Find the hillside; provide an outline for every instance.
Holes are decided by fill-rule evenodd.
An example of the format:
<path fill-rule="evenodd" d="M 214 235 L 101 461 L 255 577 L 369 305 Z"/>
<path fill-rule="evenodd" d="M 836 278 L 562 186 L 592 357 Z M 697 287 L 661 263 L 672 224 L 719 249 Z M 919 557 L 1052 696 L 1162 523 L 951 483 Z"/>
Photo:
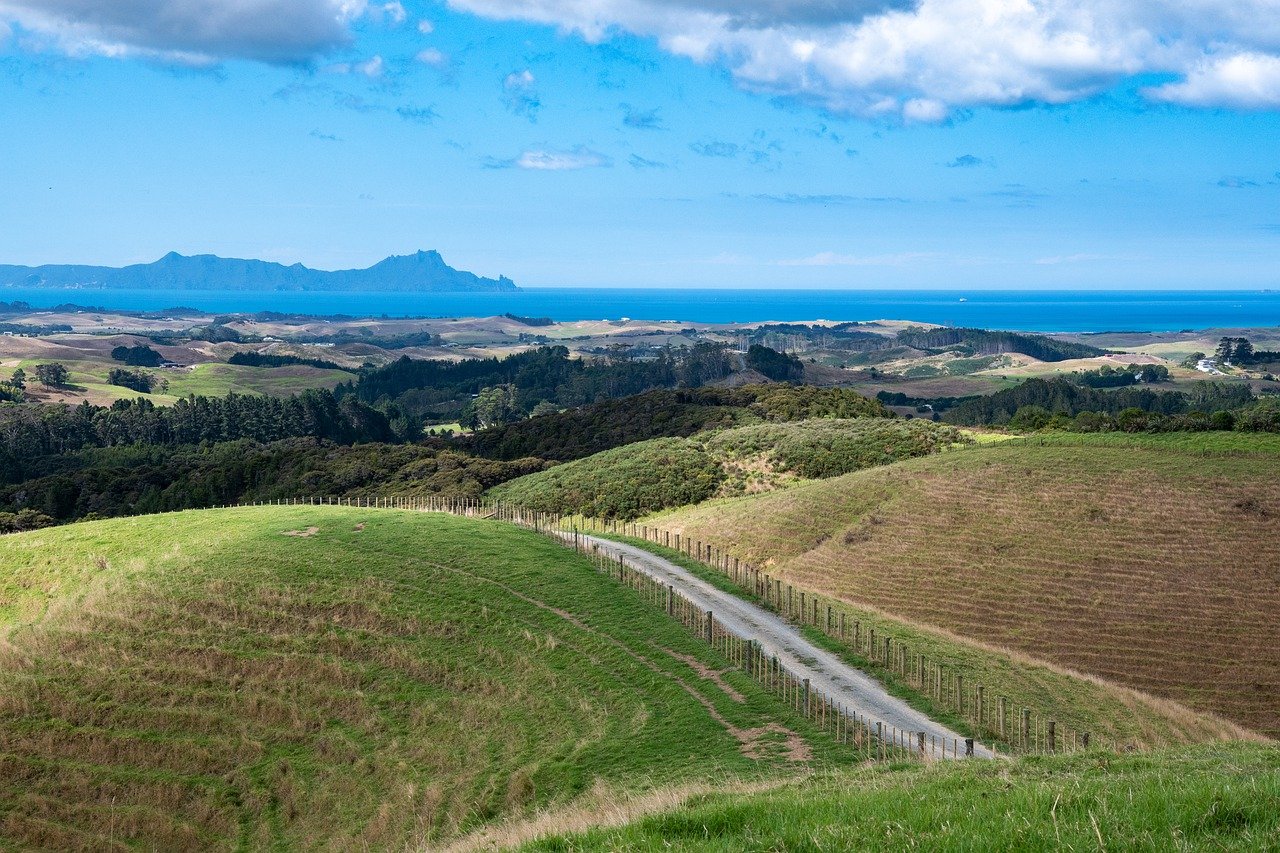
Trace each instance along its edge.
<path fill-rule="evenodd" d="M 1280 736 L 1280 627 L 1274 619 L 1280 600 L 1280 440 L 1273 436 L 1207 433 L 1188 435 L 1047 437 L 986 445 L 801 485 L 789 490 L 682 509 L 656 520 L 663 528 L 686 533 L 769 568 L 774 576 L 914 622 L 934 626 L 1220 714 L 1260 732 Z"/>
<path fill-rule="evenodd" d="M 705 433 L 688 438 L 662 438 L 630 444 L 524 476 L 499 485 L 489 492 L 492 497 L 542 511 L 630 520 L 661 509 L 702 502 L 714 496 L 764 491 L 790 485 L 801 479 L 823 478 L 931 453 L 968 440 L 957 430 L 926 421 L 867 418 L 819 418 L 791 423 L 762 423 Z"/>
<path fill-rule="evenodd" d="M 509 278 L 487 279 L 448 266 L 437 251 L 420 251 L 412 255 L 390 257 L 366 269 L 331 271 L 315 270 L 296 263 L 289 266 L 260 260 L 223 258 L 212 255 L 183 256 L 173 251 L 153 263 L 119 267 L 72 265 L 17 266 L 0 264 L 0 286 L 79 288 L 269 291 L 363 291 L 367 292 L 464 291 L 515 291 L 516 287 Z"/>
<path fill-rule="evenodd" d="M 828 754 L 809 728 L 678 626 L 555 543 L 514 527 L 421 513 L 298 507 L 205 511 L 97 522 L 0 538 L 0 847 L 73 849 L 401 847 L 436 843 L 495 819 L 563 805 L 584 792 L 616 786 L 633 790 L 777 773 Z"/>
<path fill-rule="evenodd" d="M 628 823 L 539 838 L 535 827 L 513 827 L 506 838 L 530 841 L 519 849 L 535 851 L 599 850 L 624 851 L 858 850 L 863 851 L 918 849 L 942 851 L 1003 850 L 1266 850 L 1280 845 L 1280 813 L 1273 807 L 1280 795 L 1280 753 L 1272 748 L 1220 746 L 1140 756 L 1109 757 L 1093 754 L 1072 758 L 1025 760 L 1011 764 L 965 763 L 928 767 L 870 767 L 812 778 L 761 791 L 722 790 L 686 800 L 680 808 L 656 808 Z M 572 815 L 561 822 L 573 827 Z"/>

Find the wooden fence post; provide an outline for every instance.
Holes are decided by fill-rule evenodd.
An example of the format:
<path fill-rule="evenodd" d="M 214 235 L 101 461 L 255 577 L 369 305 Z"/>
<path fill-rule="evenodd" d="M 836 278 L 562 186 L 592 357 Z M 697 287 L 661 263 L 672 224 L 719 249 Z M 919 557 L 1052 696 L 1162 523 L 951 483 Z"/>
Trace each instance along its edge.
<path fill-rule="evenodd" d="M 1031 746 L 1031 711 L 1027 708 L 1022 708 L 1022 745 L 1024 750 L 1029 750 Z"/>
<path fill-rule="evenodd" d="M 706 613 L 706 639 L 708 643 L 712 642 L 714 620 L 712 611 L 708 610 Z"/>
<path fill-rule="evenodd" d="M 810 679 L 806 678 L 803 681 L 803 713 L 806 718 L 810 716 L 811 692 Z"/>
<path fill-rule="evenodd" d="M 1048 750 L 1052 755 L 1056 750 L 1056 721 L 1050 720 L 1047 724 L 1047 736 Z"/>
<path fill-rule="evenodd" d="M 667 599 L 667 612 L 669 616 L 673 616 L 674 612 L 674 608 L 675 594 L 673 585 L 668 584 L 667 588 L 668 592 Z"/>

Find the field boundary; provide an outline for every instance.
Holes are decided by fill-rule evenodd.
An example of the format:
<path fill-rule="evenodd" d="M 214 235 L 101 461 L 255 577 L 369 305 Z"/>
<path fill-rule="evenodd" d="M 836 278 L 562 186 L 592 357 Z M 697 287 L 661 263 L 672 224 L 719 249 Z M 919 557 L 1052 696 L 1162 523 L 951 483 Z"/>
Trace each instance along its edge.
<path fill-rule="evenodd" d="M 393 495 L 360 499 L 336 498 L 301 498 L 294 501 L 433 511 L 520 523 L 533 529 L 623 536 L 673 550 L 731 582 L 742 596 L 800 627 L 816 631 L 932 703 L 934 707 L 963 721 L 977 741 L 998 745 L 1001 753 L 1056 754 L 1103 748 L 1117 753 L 1142 749 L 1141 741 L 1102 736 L 1076 721 L 1075 725 L 1029 703 L 1017 705 L 1007 696 L 990 689 L 961 665 L 920 654 L 899 634 L 883 627 L 892 617 L 872 618 L 853 605 L 782 580 L 717 547 L 654 525 L 534 511 L 503 500 Z"/>
<path fill-rule="evenodd" d="M 783 701 L 839 744 L 847 746 L 861 759 L 877 761 L 953 759 L 997 754 L 995 749 L 980 745 L 975 738 L 954 738 L 951 743 L 918 731 L 908 731 L 851 711 L 781 663 L 776 656 L 766 656 L 756 640 L 732 632 L 709 611 L 704 611 L 672 585 L 658 582 L 647 572 L 625 561 L 607 556 L 598 545 L 589 542 L 577 525 L 566 524 L 567 517 L 530 510 L 504 502 L 465 498 L 399 496 L 365 498 L 311 497 L 229 505 L 225 508 L 272 506 L 324 506 L 430 512 L 513 524 L 542 535 L 588 558 L 596 570 L 613 578 L 719 651 L 736 667 Z"/>

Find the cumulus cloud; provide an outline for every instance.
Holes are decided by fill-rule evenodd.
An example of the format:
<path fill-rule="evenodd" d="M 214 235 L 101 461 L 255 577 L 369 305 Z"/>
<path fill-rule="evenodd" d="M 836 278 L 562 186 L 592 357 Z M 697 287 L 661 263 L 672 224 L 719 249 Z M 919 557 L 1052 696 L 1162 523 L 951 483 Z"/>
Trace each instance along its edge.
<path fill-rule="evenodd" d="M 16 23 L 20 28 L 49 44 L 74 55 L 142 56 L 194 64 L 211 64 L 228 57 L 282 64 L 303 63 L 350 42 L 349 24 L 371 11 L 365 0 L 0 0 L 0 22 Z M 388 6 L 377 6 L 378 14 L 387 15 Z"/>
<path fill-rule="evenodd" d="M 1147 89 L 1146 94 L 1153 99 L 1190 106 L 1226 106 L 1245 109 L 1266 109 L 1280 107 L 1280 56 L 1256 53 L 1242 53 L 1204 60 L 1191 70 L 1182 81 Z"/>
<path fill-rule="evenodd" d="M 428 35 L 435 31 L 434 25 L 430 20 L 425 19 L 418 21 L 417 28 L 420 33 L 424 35 Z"/>
<path fill-rule="evenodd" d="M 376 4 L 369 7 L 369 13 L 371 17 L 379 18 L 391 24 L 398 25 L 404 23 L 407 18 L 407 13 L 401 2 L 390 2 L 382 4 Z"/>
<path fill-rule="evenodd" d="M 508 109 L 517 115 L 521 115 L 535 122 L 537 113 L 541 106 L 541 101 L 535 90 L 536 79 L 531 70 L 526 69 L 508 74 L 503 80 L 504 101 Z"/>
<path fill-rule="evenodd" d="M 600 42 L 621 31 L 652 37 L 667 51 L 699 61 L 724 64 L 745 88 L 811 100 L 831 109 L 870 116 L 895 116 L 907 122 L 941 122 L 957 108 L 1069 102 L 1090 97 L 1128 79 L 1151 74 L 1171 76 L 1173 81 L 1145 91 L 1150 99 L 1187 105 L 1244 108 L 1280 108 L 1280 0 L 915 0 L 911 2 L 850 0 L 449 0 L 452 7 L 492 18 L 543 22 Z"/>

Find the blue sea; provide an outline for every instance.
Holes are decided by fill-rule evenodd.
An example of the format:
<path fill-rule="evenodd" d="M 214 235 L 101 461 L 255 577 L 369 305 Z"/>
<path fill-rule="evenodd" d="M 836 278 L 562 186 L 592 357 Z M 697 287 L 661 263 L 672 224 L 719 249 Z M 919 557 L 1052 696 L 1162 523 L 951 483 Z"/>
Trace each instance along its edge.
<path fill-rule="evenodd" d="M 1222 327 L 1280 326 L 1280 290 L 1128 291 L 1067 290 L 1041 291 L 702 289 L 529 288 L 510 293 L 443 293 L 245 292 L 237 291 L 52 289 L 0 287 L 0 301 L 22 300 L 40 308 L 68 302 L 122 310 L 156 310 L 183 305 L 217 313 L 271 310 L 321 315 L 344 314 L 357 316 L 426 317 L 490 316 L 507 313 L 560 320 L 617 319 L 675 320 L 710 323 L 817 320 L 854 321 L 901 319 L 957 326 L 1049 332 L 1168 331 Z"/>

